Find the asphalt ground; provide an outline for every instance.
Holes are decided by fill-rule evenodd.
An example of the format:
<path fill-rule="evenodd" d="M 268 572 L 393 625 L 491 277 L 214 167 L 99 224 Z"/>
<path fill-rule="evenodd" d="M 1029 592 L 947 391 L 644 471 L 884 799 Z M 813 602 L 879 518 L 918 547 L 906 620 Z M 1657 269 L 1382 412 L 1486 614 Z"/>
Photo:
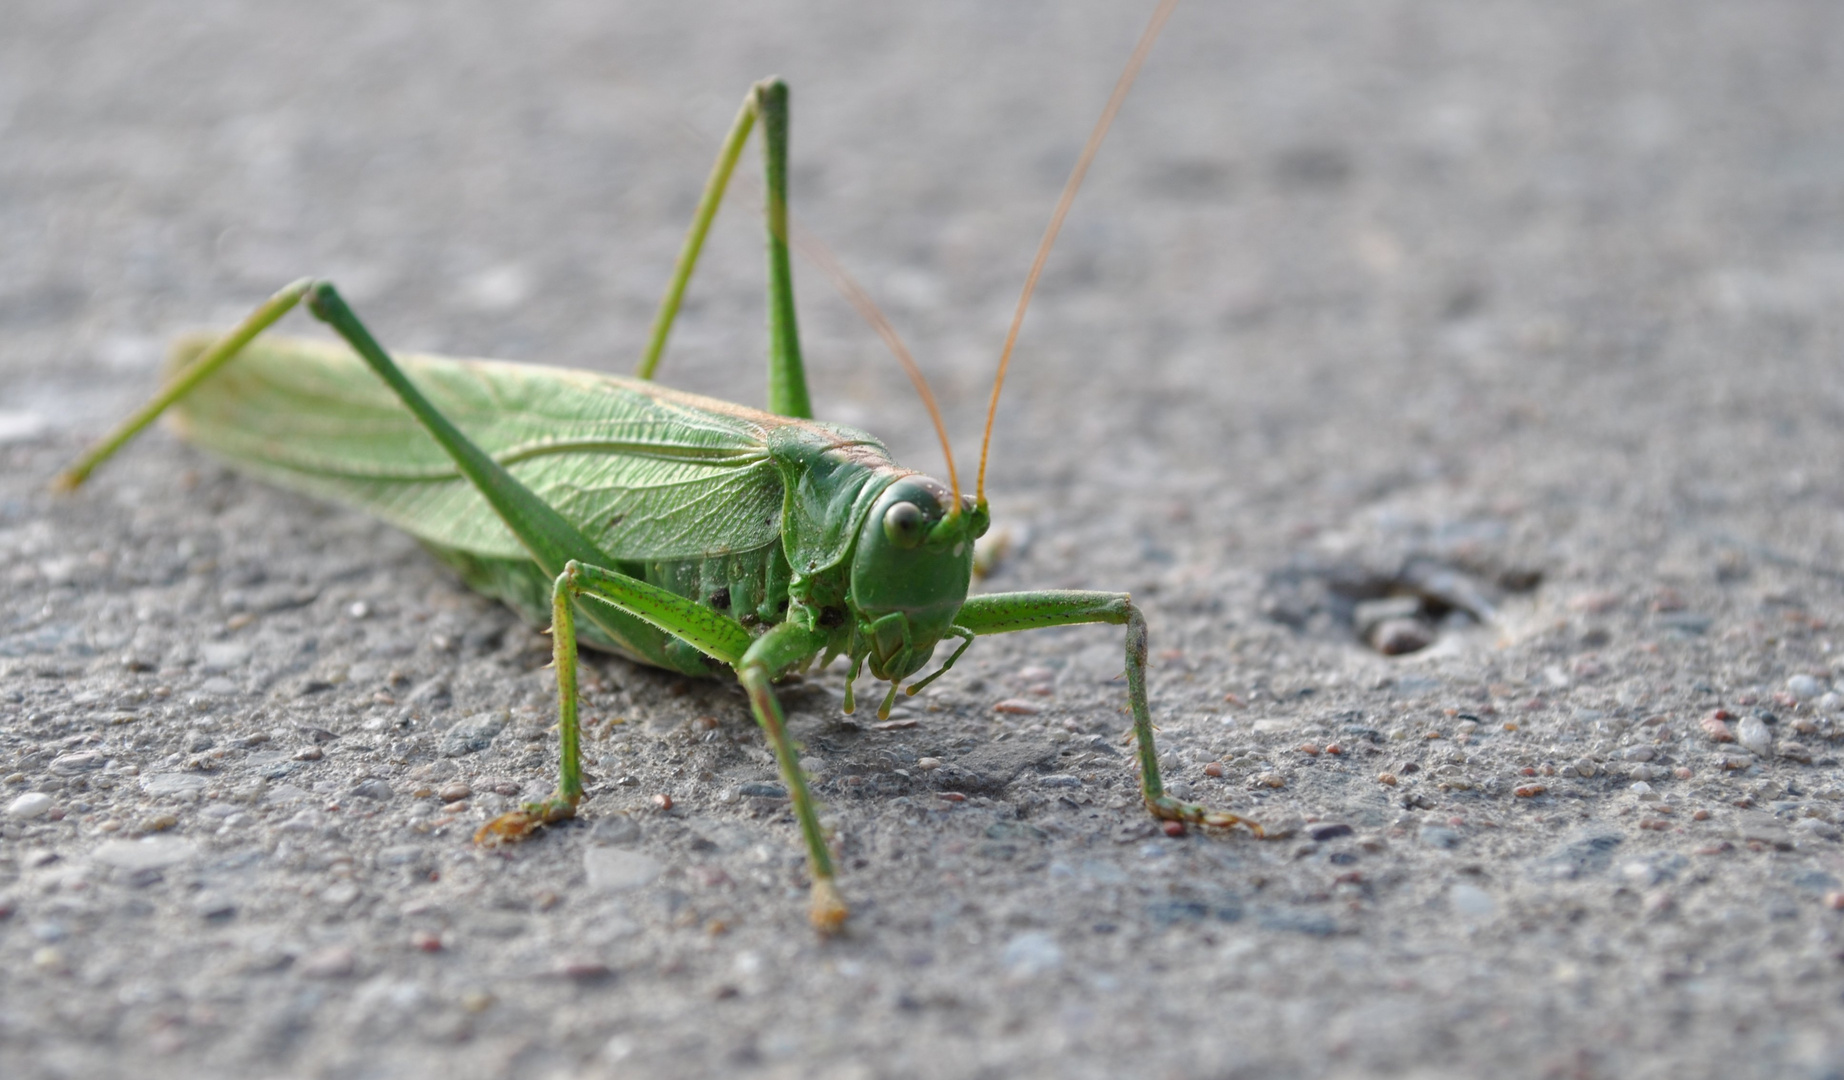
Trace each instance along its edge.
<path fill-rule="evenodd" d="M 1077 628 L 985 640 L 889 728 L 839 713 L 839 668 L 784 690 L 856 912 L 846 936 L 821 942 L 806 926 L 799 840 L 739 691 L 594 658 L 586 680 L 593 781 L 581 820 L 499 853 L 469 844 L 476 823 L 554 783 L 547 639 L 461 586 L 409 539 L 361 516 L 259 484 L 155 431 L 70 498 L 45 493 L 55 469 L 155 388 L 164 344 L 181 331 L 226 326 L 293 277 L 331 278 L 390 347 L 628 371 L 720 136 L 751 81 L 778 72 L 794 87 L 793 209 L 882 303 L 932 376 L 968 469 L 1000 338 L 1054 196 L 1149 10 L 1148 4 L 94 4 L 63 1 L 0 8 L 0 1074 L 25 1078 L 120 1076 L 1798 1076 L 1844 1075 L 1844 777 L 1838 765 L 1844 437 L 1844 9 L 1829 3 L 1188 3 L 1150 59 L 1053 257 L 999 416 L 990 494 L 1008 550 L 980 589 L 1130 589 L 1153 627 L 1152 697 L 1169 777 L 1194 798 L 1262 820 L 1276 836 L 1161 832 L 1137 805 L 1115 631 Z M 720 219 L 662 374 L 673 385 L 759 404 L 764 336 L 760 213 L 746 185 Z M 817 412 L 884 436 L 901 461 L 939 470 L 931 429 L 895 363 L 811 266 L 796 269 Z"/>

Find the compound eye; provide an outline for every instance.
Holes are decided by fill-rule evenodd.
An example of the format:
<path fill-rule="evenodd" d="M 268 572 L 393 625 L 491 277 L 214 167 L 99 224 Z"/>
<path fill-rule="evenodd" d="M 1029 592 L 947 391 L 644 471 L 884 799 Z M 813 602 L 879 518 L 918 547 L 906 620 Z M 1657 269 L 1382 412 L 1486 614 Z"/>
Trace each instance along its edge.
<path fill-rule="evenodd" d="M 913 548 L 923 541 L 926 530 L 925 516 L 919 507 L 910 502 L 897 502 L 886 511 L 883 520 L 883 528 L 887 538 L 899 548 Z"/>

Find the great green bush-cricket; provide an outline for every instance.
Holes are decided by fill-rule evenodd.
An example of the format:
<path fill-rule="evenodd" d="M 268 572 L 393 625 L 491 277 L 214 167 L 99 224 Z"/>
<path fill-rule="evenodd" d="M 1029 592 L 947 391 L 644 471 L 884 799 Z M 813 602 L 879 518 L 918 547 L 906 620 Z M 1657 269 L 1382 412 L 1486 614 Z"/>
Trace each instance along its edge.
<path fill-rule="evenodd" d="M 67 490 L 169 407 L 182 435 L 257 477 L 368 511 L 412 533 L 476 590 L 504 601 L 535 625 L 550 623 L 559 696 L 560 776 L 556 794 L 487 823 L 476 840 L 502 843 L 573 815 L 583 794 L 577 692 L 578 642 L 690 677 L 733 672 L 771 743 L 807 848 L 813 925 L 832 932 L 848 917 L 835 882 L 830 851 L 773 688 L 776 679 L 845 656 L 850 662 L 845 711 L 854 709 L 850 686 L 863 670 L 890 684 L 878 711 L 886 715 L 902 681 L 922 671 L 945 639 L 955 647 L 935 671 L 907 685 L 910 693 L 943 675 L 979 635 L 1094 622 L 1125 627 L 1125 675 L 1146 805 L 1159 819 L 1225 827 L 1248 822 L 1164 794 L 1145 684 L 1147 627 L 1126 593 L 1038 591 L 969 596 L 975 543 L 990 524 L 983 483 L 999 393 L 1030 296 L 1087 166 L 1176 0 L 1164 0 L 1137 46 L 1060 197 L 1013 316 L 992 391 L 975 494 L 962 495 L 940 413 L 912 361 L 848 278 L 842 287 L 896 347 L 933 418 L 946 456 L 946 482 L 898 466 L 873 436 L 812 419 L 795 316 L 787 212 L 788 87 L 776 78 L 756 83 L 747 94 L 704 190 L 635 378 L 515 364 L 408 356 L 393 361 L 328 282 L 303 279 L 282 289 L 225 337 L 181 340 L 164 389 L 58 478 Z M 669 390 L 651 381 L 704 240 L 749 134 L 759 123 L 764 147 L 770 339 L 768 412 Z M 302 301 L 350 346 L 255 338 Z"/>

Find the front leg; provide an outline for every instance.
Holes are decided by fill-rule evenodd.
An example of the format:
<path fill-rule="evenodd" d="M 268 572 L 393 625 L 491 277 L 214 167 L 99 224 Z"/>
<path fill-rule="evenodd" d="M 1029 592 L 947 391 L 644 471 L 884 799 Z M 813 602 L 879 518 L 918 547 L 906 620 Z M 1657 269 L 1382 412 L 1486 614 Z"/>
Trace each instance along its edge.
<path fill-rule="evenodd" d="M 1143 798 L 1149 810 L 1160 819 L 1219 827 L 1245 825 L 1257 836 L 1263 835 L 1260 825 L 1236 815 L 1178 801 L 1165 794 L 1159 768 L 1145 681 L 1148 633 L 1143 617 L 1127 594 L 1089 591 L 1060 590 L 985 595 L 968 598 L 955 623 L 978 636 L 1057 626 L 1097 623 L 1126 626 L 1125 667 L 1141 772 Z"/>
<path fill-rule="evenodd" d="M 803 771 L 800 767 L 797 748 L 786 732 L 784 716 L 770 682 L 776 675 L 818 654 L 825 647 L 826 637 L 791 620 L 776 626 L 755 641 L 734 668 L 749 696 L 753 712 L 771 742 L 807 848 L 811 888 L 809 915 L 813 926 L 822 933 L 836 933 L 850 913 L 834 883 L 830 854 Z"/>

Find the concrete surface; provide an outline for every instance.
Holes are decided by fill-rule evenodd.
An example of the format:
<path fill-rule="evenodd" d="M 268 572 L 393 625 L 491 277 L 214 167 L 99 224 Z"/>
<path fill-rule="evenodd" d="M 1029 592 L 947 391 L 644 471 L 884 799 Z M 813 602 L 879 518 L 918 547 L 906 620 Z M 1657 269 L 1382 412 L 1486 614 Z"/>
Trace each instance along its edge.
<path fill-rule="evenodd" d="M 21 0 L 0 9 L 0 1064 L 7 1077 L 1839 1076 L 1844 1070 L 1844 778 L 1838 766 L 1844 428 L 1844 8 L 1826 2 L 1200 2 L 1182 7 L 1095 169 L 1028 325 L 993 462 L 993 505 L 1014 549 L 986 585 L 1131 588 L 1154 627 L 1153 699 L 1174 781 L 1291 836 L 1164 836 L 1134 804 L 1114 633 L 1085 629 L 984 641 L 892 730 L 843 720 L 836 670 L 787 693 L 841 849 L 852 933 L 822 944 L 804 927 L 796 836 L 738 692 L 599 660 L 590 683 L 595 784 L 582 821 L 503 854 L 468 845 L 476 821 L 553 783 L 544 639 L 469 595 L 408 540 L 362 518 L 251 483 L 156 432 L 71 499 L 42 493 L 56 466 L 153 388 L 162 343 L 181 329 L 224 325 L 295 275 L 332 276 L 390 345 L 622 370 L 631 365 L 714 145 L 749 81 L 777 71 L 794 85 L 795 209 L 884 302 L 937 382 L 967 467 L 1008 310 L 1058 186 L 1147 12 L 1145 3 L 115 4 Z M 759 402 L 763 340 L 758 220 L 746 197 L 726 211 L 665 370 L 674 384 Z M 879 343 L 806 266 L 799 286 L 820 413 L 883 433 L 904 461 L 939 468 L 924 416 Z M 1357 638 L 1358 600 L 1420 589 L 1390 641 L 1430 647 L 1388 658 Z"/>

